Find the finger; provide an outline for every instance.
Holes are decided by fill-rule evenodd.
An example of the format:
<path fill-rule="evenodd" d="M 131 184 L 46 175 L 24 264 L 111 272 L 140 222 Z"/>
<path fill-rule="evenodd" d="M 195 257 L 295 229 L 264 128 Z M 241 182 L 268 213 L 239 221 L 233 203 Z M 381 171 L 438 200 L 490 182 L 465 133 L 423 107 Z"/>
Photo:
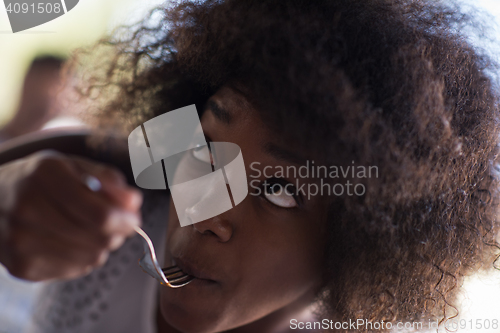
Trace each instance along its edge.
<path fill-rule="evenodd" d="M 31 203 L 36 202 L 36 206 L 32 206 L 24 207 L 19 213 L 15 214 L 17 221 L 23 225 L 36 229 L 41 233 L 45 232 L 50 233 L 49 237 L 53 236 L 59 238 L 64 239 L 73 244 L 75 244 L 89 250 L 93 250 L 97 248 L 115 250 L 124 243 L 125 236 L 120 234 L 110 235 L 91 232 L 86 228 L 69 218 L 60 210 L 36 189 L 34 189 L 30 194 L 33 199 L 29 197 L 24 198 Z"/>
<path fill-rule="evenodd" d="M 102 183 L 102 190 L 110 199 L 121 207 L 127 210 L 134 211 L 134 212 L 139 210 L 142 203 L 142 196 L 141 192 L 134 188 L 127 185 L 124 175 L 116 168 L 106 165 L 89 161 L 82 158 L 77 157 L 73 159 L 74 166 L 81 175 L 88 174 L 97 178 Z"/>
<path fill-rule="evenodd" d="M 137 213 L 132 213 L 125 211 L 112 202 L 105 196 L 101 193 L 95 193 L 87 189 L 75 175 L 74 171 L 71 167 L 64 163 L 57 163 L 57 172 L 39 171 L 33 181 L 38 184 L 54 202 L 61 211 L 67 216 L 91 232 L 114 232 L 129 235 L 133 234 L 135 226 L 140 225 L 140 219 Z"/>
<path fill-rule="evenodd" d="M 90 173 L 94 175 L 99 175 L 102 182 L 107 183 L 111 183 L 117 185 L 126 186 L 126 179 L 122 172 L 113 166 L 86 159 L 79 156 L 71 156 L 69 159 L 70 163 L 79 171 L 83 173 Z"/>
<path fill-rule="evenodd" d="M 64 238 L 59 237 L 45 230 L 40 230 L 23 226 L 18 226 L 12 234 L 13 244 L 16 251 L 19 255 L 29 258 L 39 256 L 51 259 L 61 259 L 73 262 L 79 266 L 97 265 L 101 263 L 101 258 L 105 253 L 109 253 L 108 249 L 98 247 L 90 249 L 71 242 Z"/>
<path fill-rule="evenodd" d="M 89 266 L 96 267 L 104 265 L 109 255 L 109 251 L 89 251 L 61 239 L 54 239 L 45 234 L 43 237 L 32 229 L 26 228 L 17 228 L 13 236 L 15 246 L 14 259 L 9 270 L 13 275 L 31 280 L 41 280 L 51 278 L 63 278 L 77 274 L 81 274 L 85 272 Z"/>

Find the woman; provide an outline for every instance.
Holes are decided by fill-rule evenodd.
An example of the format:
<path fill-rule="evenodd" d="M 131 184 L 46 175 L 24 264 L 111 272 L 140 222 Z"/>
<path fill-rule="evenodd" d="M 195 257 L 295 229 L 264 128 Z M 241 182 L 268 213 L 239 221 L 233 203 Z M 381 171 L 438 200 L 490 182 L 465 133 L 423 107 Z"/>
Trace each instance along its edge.
<path fill-rule="evenodd" d="M 128 41 L 104 43 L 93 50 L 100 56 L 110 45 L 115 52 L 111 60 L 94 59 L 98 71 L 82 93 L 98 101 L 98 122 L 131 130 L 149 118 L 191 104 L 197 104 L 207 141 L 238 143 L 244 157 L 250 192 L 242 203 L 219 216 L 181 228 L 174 207 L 170 201 L 167 234 L 163 236 L 166 219 L 150 215 L 167 207 L 161 195 L 145 191 L 145 221 L 151 221 L 149 233 L 165 241 L 165 267 L 173 262 L 197 279 L 180 289 L 160 288 L 158 332 L 286 332 L 303 327 L 312 331 L 369 331 L 396 328 L 398 323 L 437 320 L 443 324 L 458 311 L 455 298 L 463 277 L 493 265 L 498 246 L 495 240 L 498 226 L 495 214 L 497 194 L 496 162 L 498 138 L 497 96 L 487 72 L 488 59 L 477 53 L 454 29 L 467 19 L 459 11 L 422 1 L 267 1 L 219 1 L 185 2 L 156 11 L 150 21 L 143 22 Z M 141 197 L 108 168 L 83 159 L 36 155 L 3 167 L 4 188 L 21 193 L 5 208 L 8 226 L 14 231 L 23 219 L 43 228 L 55 241 L 36 247 L 55 249 L 41 258 L 45 272 L 31 260 L 17 271 L 11 260 L 11 273 L 32 279 L 81 276 L 90 266 L 103 264 L 109 251 L 118 249 L 126 236 L 132 236 Z M 129 275 L 117 272 L 115 280 L 99 279 L 100 272 L 111 272 L 127 247 L 132 248 L 134 237 L 112 255 L 105 267 L 81 279 L 57 286 L 51 298 L 60 300 L 60 318 L 41 315 L 45 330 L 82 331 L 152 331 L 150 318 L 152 310 L 153 287 L 138 295 Z M 65 215 L 50 224 L 21 211 L 34 211 L 37 194 L 28 184 L 43 184 Z M 84 300 L 95 291 L 88 285 L 108 283 L 107 303 L 98 303 L 88 316 L 75 317 L 69 286 L 80 290 L 81 308 L 95 306 Z M 276 172 L 305 166 L 311 171 L 313 164 L 329 167 L 356 166 L 356 173 L 347 173 L 342 177 L 312 177 Z M 299 189 L 323 184 L 321 179 L 331 185 L 362 186 L 363 191 L 311 195 Z M 78 184 L 85 174 L 95 175 L 103 184 L 103 191 L 94 194 Z M 127 164 L 114 157 L 99 158 L 130 172 Z M 64 184 L 48 185 L 55 170 L 65 178 Z M 85 147 L 56 149 L 88 156 Z M 372 177 L 358 172 L 360 167 L 375 168 Z M 93 237 L 75 236 L 80 228 Z M 65 248 L 67 255 L 61 258 L 53 253 Z M 207 162 L 207 157 L 193 155 L 188 158 Z M 140 329 L 132 329 L 135 319 L 142 320 Z M 28 258 L 33 249 L 22 252 L 17 257 Z M 363 325 L 342 324 L 364 319 Z M 330 325 L 313 325 L 325 318 Z M 92 217 L 95 206 L 102 213 Z M 101 228 L 87 228 L 95 222 Z"/>

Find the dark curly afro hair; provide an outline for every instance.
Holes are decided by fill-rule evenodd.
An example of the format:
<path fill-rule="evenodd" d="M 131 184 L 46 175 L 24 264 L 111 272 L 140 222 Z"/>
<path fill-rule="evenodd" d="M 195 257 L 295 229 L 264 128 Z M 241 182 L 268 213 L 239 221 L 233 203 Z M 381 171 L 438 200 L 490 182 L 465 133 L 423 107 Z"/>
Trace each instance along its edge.
<path fill-rule="evenodd" d="M 365 196 L 340 197 L 332 203 L 329 223 L 330 237 L 324 275 L 324 289 L 318 293 L 322 311 L 336 319 L 363 318 L 375 321 L 413 321 L 431 318 L 444 321 L 457 313 L 456 294 L 465 276 L 493 266 L 498 252 L 496 206 L 498 199 L 496 164 L 498 139 L 498 101 L 494 81 L 488 73 L 492 62 L 473 48 L 458 31 L 471 19 L 456 8 L 430 1 L 378 0 L 233 0 L 209 1 L 185 1 L 155 9 L 149 18 L 137 26 L 123 30 L 121 36 L 102 42 L 91 50 L 89 63 L 97 69 L 84 79 L 83 95 L 99 100 L 97 118 L 100 124 L 118 124 L 127 131 L 157 114 L 195 103 L 200 111 L 208 98 L 222 85 L 233 84 L 242 87 L 267 124 L 297 149 L 303 149 L 327 163 L 378 166 L 379 178 L 362 179 L 366 186 Z M 81 54 L 73 63 L 88 59 Z"/>

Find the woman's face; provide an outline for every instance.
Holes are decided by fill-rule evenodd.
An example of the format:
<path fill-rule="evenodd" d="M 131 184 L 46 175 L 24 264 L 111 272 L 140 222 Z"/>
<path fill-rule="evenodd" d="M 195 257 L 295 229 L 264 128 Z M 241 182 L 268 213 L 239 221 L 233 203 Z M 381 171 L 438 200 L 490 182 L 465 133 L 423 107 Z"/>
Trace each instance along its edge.
<path fill-rule="evenodd" d="M 301 155 L 291 147 L 285 145 L 267 129 L 259 117 L 258 113 L 237 90 L 223 86 L 209 101 L 201 121 L 207 141 L 236 143 L 242 150 L 248 181 L 252 181 L 248 196 L 236 207 L 211 219 L 181 227 L 174 207 L 171 201 L 167 238 L 166 267 L 173 262 L 196 277 L 189 285 L 177 289 L 161 288 L 161 309 L 164 319 L 173 327 L 183 332 L 218 332 L 242 326 L 241 331 L 271 331 L 297 317 L 310 304 L 321 281 L 322 264 L 326 239 L 325 235 L 327 199 L 320 196 L 308 197 L 289 195 L 283 191 L 273 194 L 273 185 L 277 182 L 284 186 L 289 182 L 295 186 L 309 183 L 311 179 L 265 177 L 263 170 L 268 165 L 267 176 L 274 175 L 277 166 L 300 166 Z M 194 154 L 188 158 L 205 158 Z"/>

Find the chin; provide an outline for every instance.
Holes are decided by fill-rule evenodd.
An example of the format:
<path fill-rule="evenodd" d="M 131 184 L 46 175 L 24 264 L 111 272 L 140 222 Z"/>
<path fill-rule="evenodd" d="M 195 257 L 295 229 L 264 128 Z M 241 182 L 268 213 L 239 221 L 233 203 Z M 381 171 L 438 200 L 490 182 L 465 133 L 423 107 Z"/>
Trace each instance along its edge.
<path fill-rule="evenodd" d="M 184 333 L 214 333 L 226 330 L 220 325 L 222 315 L 215 305 L 210 306 L 206 306 L 200 298 L 193 298 L 187 295 L 180 295 L 176 292 L 181 290 L 162 288 L 160 300 L 160 305 L 161 313 L 165 321 L 172 327 Z M 184 298 L 181 302 L 177 302 L 177 296 Z"/>

